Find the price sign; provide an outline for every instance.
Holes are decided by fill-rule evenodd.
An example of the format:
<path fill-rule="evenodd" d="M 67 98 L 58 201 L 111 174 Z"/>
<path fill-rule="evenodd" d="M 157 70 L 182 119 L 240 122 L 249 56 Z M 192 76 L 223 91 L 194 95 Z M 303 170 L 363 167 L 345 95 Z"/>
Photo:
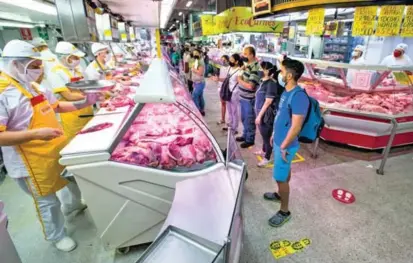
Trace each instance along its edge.
<path fill-rule="evenodd" d="M 397 83 L 399 83 L 401 85 L 409 85 L 410 83 L 410 79 L 408 75 L 404 72 L 400 71 L 401 72 L 393 72 L 393 76 L 395 77 Z"/>
<path fill-rule="evenodd" d="M 405 7 L 403 6 L 391 5 L 388 6 L 382 6 L 381 9 L 378 21 L 378 24 L 375 35 L 378 36 L 388 37 L 391 36 L 395 36 L 399 35 L 400 29 L 401 24 Z"/>
<path fill-rule="evenodd" d="M 313 9 L 309 10 L 309 13 L 306 26 L 306 35 L 321 35 L 323 34 L 324 26 L 324 22 L 325 10 L 324 8 L 321 8 L 317 9 Z"/>
<path fill-rule="evenodd" d="M 373 73 L 371 72 L 365 71 L 367 72 L 359 71 L 357 72 L 353 72 L 354 76 L 352 80 L 351 87 L 352 89 L 363 90 L 367 91 L 370 90 L 370 85 L 373 75 Z"/>
<path fill-rule="evenodd" d="M 403 28 L 402 26 L 401 36 L 404 37 L 413 37 L 413 6 L 407 6 L 406 15 L 404 19 Z"/>
<path fill-rule="evenodd" d="M 354 21 L 352 31 L 352 36 L 364 36 L 373 35 L 375 26 L 375 21 L 377 13 L 378 7 L 376 6 L 368 6 L 366 7 L 356 7 L 354 18 Z"/>

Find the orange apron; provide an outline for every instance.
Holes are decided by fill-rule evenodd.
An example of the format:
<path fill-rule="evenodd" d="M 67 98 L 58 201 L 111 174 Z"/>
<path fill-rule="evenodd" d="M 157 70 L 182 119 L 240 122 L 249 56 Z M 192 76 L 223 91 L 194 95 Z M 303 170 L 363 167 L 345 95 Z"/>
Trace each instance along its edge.
<path fill-rule="evenodd" d="M 60 113 L 61 123 L 64 131 L 69 141 L 76 136 L 77 133 L 89 122 L 91 118 L 81 118 L 78 116 L 85 115 L 93 115 L 93 108 L 94 107 L 90 106 L 85 108 L 70 112 L 64 113 Z M 79 81 L 80 79 L 79 77 L 75 77 L 66 67 L 60 66 L 58 65 L 52 69 L 52 72 L 56 72 L 58 70 L 62 70 L 69 78 L 71 82 Z M 70 90 L 71 92 L 76 93 L 81 93 L 80 91 L 74 90 Z M 60 99 L 65 102 L 64 98 Z"/>
<path fill-rule="evenodd" d="M 68 183 L 69 182 L 60 176 L 60 175 L 64 168 L 58 162 L 62 148 L 67 144 L 67 139 L 65 135 L 49 141 L 33 140 L 17 146 L 18 151 L 20 154 L 38 195 L 45 196 L 52 194 L 63 188 Z M 60 129 L 62 128 L 56 118 L 55 113 L 52 107 L 45 96 L 34 87 L 32 88 L 40 95 L 34 96 L 20 85 L 20 83 L 3 73 L 1 75 L 13 85 L 25 96 L 30 100 L 32 107 L 33 115 L 28 129 L 31 130 L 41 128 L 53 128 Z"/>

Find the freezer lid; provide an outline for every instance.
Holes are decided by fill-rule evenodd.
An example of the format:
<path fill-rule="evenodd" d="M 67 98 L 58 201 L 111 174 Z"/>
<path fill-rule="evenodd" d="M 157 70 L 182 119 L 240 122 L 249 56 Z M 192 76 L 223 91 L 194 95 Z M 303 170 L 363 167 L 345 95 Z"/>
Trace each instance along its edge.
<path fill-rule="evenodd" d="M 245 168 L 231 165 L 227 168 L 223 167 L 222 169 L 214 171 L 206 175 L 185 180 L 177 183 L 173 203 L 170 211 L 163 227 L 164 230 L 170 225 L 174 226 L 219 245 L 225 245 L 233 220 L 234 212 L 241 197 L 240 187 L 243 185 L 242 178 Z"/>
<path fill-rule="evenodd" d="M 172 103 L 176 101 L 175 95 L 167 65 L 165 61 L 159 58 L 155 58 L 151 63 L 141 82 L 139 90 L 135 97 L 135 102 L 140 103 Z"/>

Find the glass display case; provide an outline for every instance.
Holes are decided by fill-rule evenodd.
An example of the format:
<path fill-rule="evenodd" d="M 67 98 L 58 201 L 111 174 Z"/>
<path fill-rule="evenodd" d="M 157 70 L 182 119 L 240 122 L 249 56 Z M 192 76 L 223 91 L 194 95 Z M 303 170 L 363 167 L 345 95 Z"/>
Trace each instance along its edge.
<path fill-rule="evenodd" d="M 391 146 L 398 146 L 413 143 L 413 68 L 388 67 L 376 65 L 353 65 L 341 63 L 297 58 L 305 64 L 305 72 L 299 83 L 305 89 L 308 94 L 319 101 L 320 105 L 325 111 L 326 125 L 321 134 L 321 138 L 331 141 L 369 149 L 385 148 L 389 140 L 392 136 L 393 126 L 398 126 L 394 129 L 395 135 Z"/>

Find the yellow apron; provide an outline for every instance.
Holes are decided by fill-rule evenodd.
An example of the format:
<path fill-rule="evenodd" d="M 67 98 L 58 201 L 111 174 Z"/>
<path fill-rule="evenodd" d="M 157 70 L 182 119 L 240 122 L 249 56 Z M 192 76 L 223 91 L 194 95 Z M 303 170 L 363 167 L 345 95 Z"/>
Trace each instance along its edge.
<path fill-rule="evenodd" d="M 101 70 L 105 70 L 107 69 L 106 65 L 99 65 L 102 67 L 100 68 L 97 61 L 95 59 L 92 63 L 92 66 L 99 72 Z M 113 77 L 112 73 L 109 72 L 105 74 L 104 79 L 108 80 L 112 80 L 112 76 Z"/>
<path fill-rule="evenodd" d="M 58 162 L 62 148 L 67 144 L 67 139 L 64 135 L 49 141 L 33 140 L 17 146 L 18 151 L 21 156 L 38 195 L 45 196 L 52 194 L 63 188 L 68 182 L 63 178 L 60 175 L 64 168 Z M 25 89 L 15 80 L 3 73 L 1 75 L 13 85 L 25 96 L 30 100 L 32 107 L 33 114 L 30 125 L 28 129 L 31 130 L 41 128 L 52 128 L 61 129 L 61 127 L 55 116 L 55 113 L 45 96 L 34 87 L 33 88 L 39 95 L 34 97 L 32 94 Z"/>
<path fill-rule="evenodd" d="M 81 118 L 78 116 L 85 115 L 93 115 L 93 106 L 88 107 L 71 112 L 64 113 L 60 113 L 61 123 L 66 136 L 67 136 L 69 141 L 74 138 L 79 131 L 89 122 L 91 118 Z M 66 67 L 58 65 L 53 68 L 52 72 L 56 73 L 57 70 L 62 70 L 69 78 L 72 82 L 80 80 L 80 78 L 75 77 Z M 69 90 L 73 93 L 81 93 L 80 91 L 74 90 Z M 63 98 L 61 98 L 61 101 L 67 101 Z M 79 71 L 77 75 L 82 75 Z"/>

